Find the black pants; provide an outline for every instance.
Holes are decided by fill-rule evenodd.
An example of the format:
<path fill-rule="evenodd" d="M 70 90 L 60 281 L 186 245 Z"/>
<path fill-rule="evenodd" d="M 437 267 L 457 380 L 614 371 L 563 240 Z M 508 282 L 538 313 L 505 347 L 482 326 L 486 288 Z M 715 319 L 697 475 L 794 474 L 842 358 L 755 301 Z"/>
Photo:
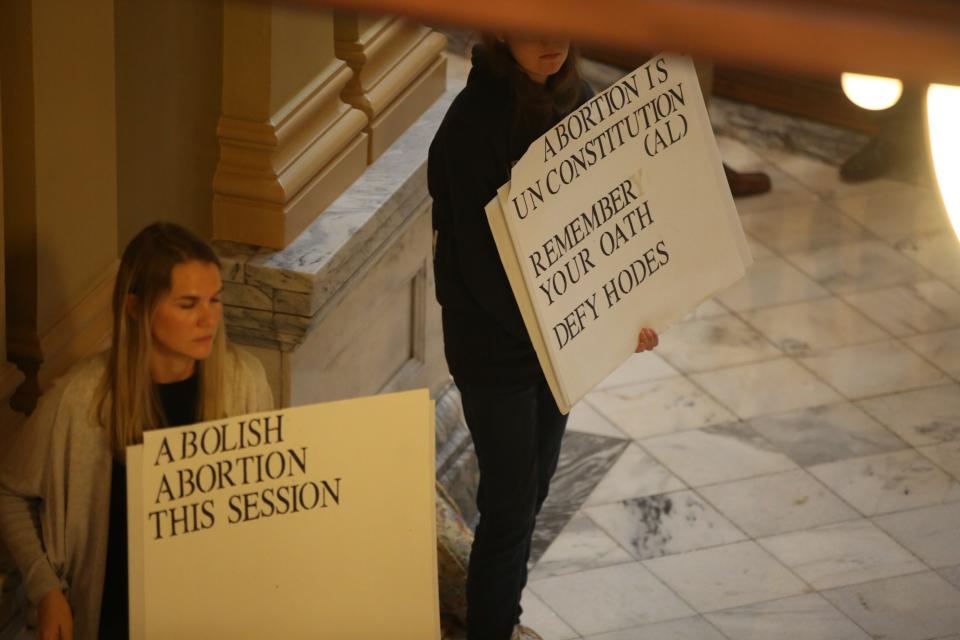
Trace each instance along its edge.
<path fill-rule="evenodd" d="M 556 469 L 567 416 L 560 413 L 545 381 L 508 390 L 459 385 L 466 422 L 472 436 L 479 464 L 480 474 L 477 501 L 480 516 L 471 553 L 467 581 L 467 626 L 469 640 L 508 640 L 520 616 L 520 598 L 527 579 L 527 564 L 536 516 L 548 494 L 549 483 Z"/>

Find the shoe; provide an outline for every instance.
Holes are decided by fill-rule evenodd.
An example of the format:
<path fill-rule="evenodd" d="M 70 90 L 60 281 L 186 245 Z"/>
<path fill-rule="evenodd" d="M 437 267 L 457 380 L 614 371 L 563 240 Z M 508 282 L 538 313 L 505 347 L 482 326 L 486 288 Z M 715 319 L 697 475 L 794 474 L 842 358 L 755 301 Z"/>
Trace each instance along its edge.
<path fill-rule="evenodd" d="M 521 625 L 516 625 L 513 630 L 511 640 L 543 640 L 542 636 L 541 636 L 528 627 Z"/>
<path fill-rule="evenodd" d="M 723 167 L 731 192 L 734 197 L 742 197 L 760 194 L 770 191 L 771 187 L 771 180 L 767 174 L 760 172 L 738 172 L 732 169 L 724 163 Z"/>
<path fill-rule="evenodd" d="M 882 177 L 889 172 L 897 155 L 892 146 L 879 137 L 874 137 L 866 145 L 844 162 L 839 169 L 839 174 L 844 181 L 854 183 L 868 181 Z"/>

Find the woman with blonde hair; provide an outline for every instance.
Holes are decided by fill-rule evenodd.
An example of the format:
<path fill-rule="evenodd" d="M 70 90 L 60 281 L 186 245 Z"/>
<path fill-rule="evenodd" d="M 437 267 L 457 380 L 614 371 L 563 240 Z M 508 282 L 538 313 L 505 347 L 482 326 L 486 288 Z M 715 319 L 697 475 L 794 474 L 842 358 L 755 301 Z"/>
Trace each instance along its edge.
<path fill-rule="evenodd" d="M 110 351 L 77 363 L 41 400 L 37 410 L 24 425 L 5 435 L 0 457 L 0 537 L 18 566 L 28 601 L 27 622 L 36 625 L 39 638 L 111 638 L 127 636 L 127 591 L 125 447 L 142 442 L 144 430 L 182 425 L 272 409 L 273 402 L 262 365 L 252 356 L 227 344 L 222 319 L 220 262 L 209 245 L 184 228 L 168 223 L 156 223 L 143 230 L 125 247 L 113 294 L 113 336 Z"/>

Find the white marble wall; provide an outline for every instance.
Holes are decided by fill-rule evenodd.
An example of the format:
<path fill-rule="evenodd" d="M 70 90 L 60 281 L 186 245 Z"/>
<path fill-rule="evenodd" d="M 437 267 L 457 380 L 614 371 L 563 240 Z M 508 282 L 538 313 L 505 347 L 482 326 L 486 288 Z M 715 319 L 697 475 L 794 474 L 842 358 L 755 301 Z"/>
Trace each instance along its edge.
<path fill-rule="evenodd" d="M 265 364 L 277 401 L 289 406 L 417 387 L 429 387 L 436 395 L 449 383 L 442 347 L 439 308 L 434 298 L 431 259 L 430 201 L 426 186 L 426 157 L 430 141 L 455 92 L 455 88 L 442 97 L 339 198 L 284 250 L 276 251 L 227 242 L 214 243 L 224 263 L 226 314 L 232 340 L 253 350 Z"/>

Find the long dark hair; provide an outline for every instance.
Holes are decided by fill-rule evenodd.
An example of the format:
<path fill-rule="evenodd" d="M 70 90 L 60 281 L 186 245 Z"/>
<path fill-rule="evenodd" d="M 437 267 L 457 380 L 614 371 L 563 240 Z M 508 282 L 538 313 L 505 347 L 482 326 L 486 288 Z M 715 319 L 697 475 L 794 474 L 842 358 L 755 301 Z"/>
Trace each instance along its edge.
<path fill-rule="evenodd" d="M 489 34 L 480 34 L 480 40 L 483 51 L 493 73 L 507 79 L 515 104 L 514 129 L 524 133 L 528 136 L 537 137 L 578 105 L 583 95 L 584 82 L 579 69 L 579 54 L 574 44 L 570 45 L 566 59 L 560 69 L 548 78 L 544 86 L 533 82 L 516 61 L 506 41 Z"/>

